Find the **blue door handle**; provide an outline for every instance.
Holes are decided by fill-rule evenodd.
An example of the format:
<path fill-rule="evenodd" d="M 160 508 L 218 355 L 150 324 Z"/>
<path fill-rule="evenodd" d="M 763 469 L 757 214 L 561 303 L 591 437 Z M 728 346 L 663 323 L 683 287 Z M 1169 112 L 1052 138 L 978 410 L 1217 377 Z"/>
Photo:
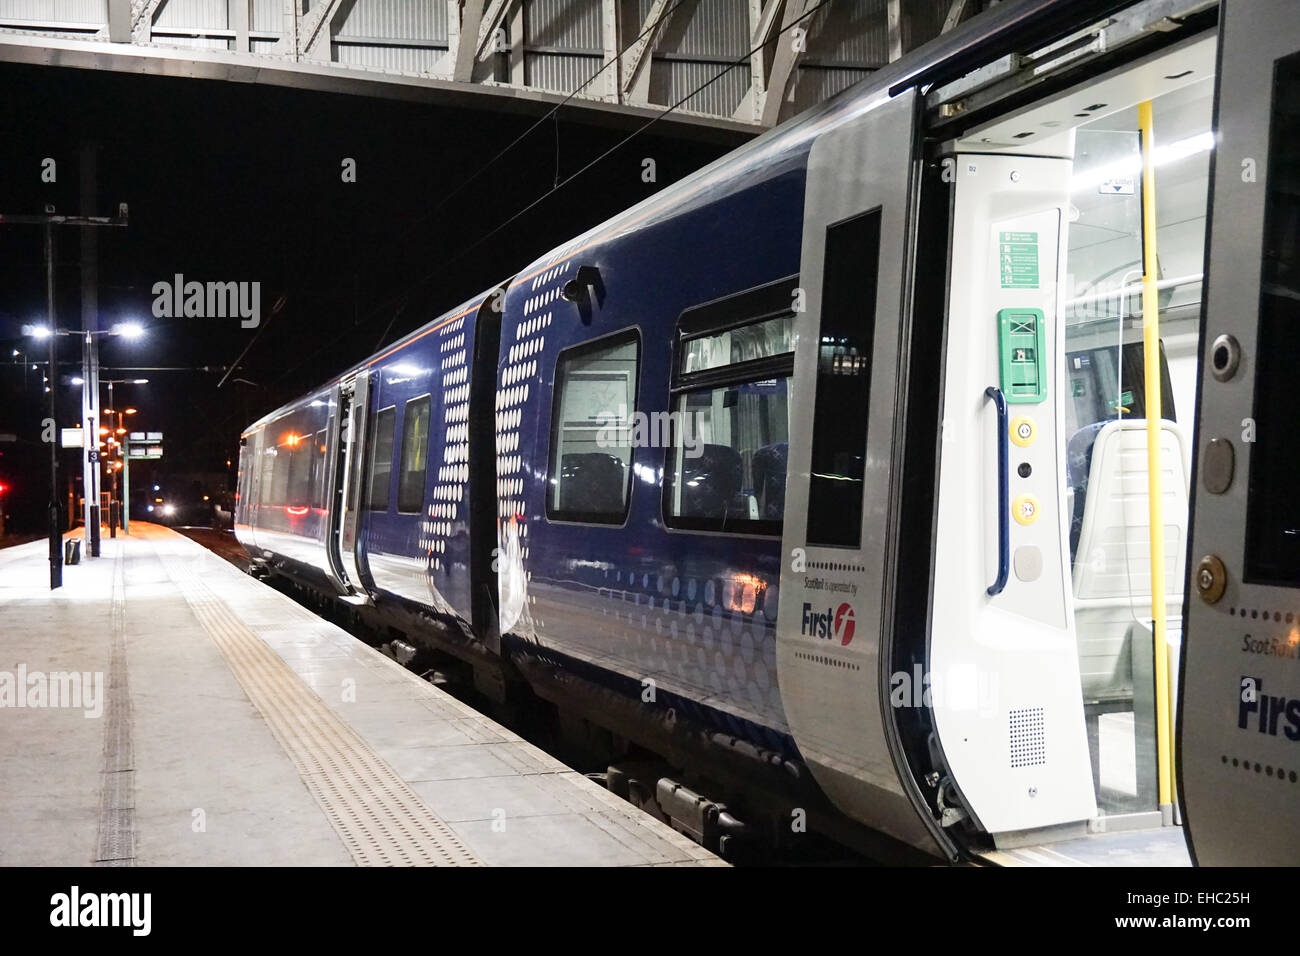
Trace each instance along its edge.
<path fill-rule="evenodd" d="M 998 418 L 998 525 L 999 543 L 998 574 L 995 582 L 986 589 L 990 596 L 1000 594 L 1007 584 L 1010 568 L 1010 549 L 1009 536 L 1010 532 L 1009 497 L 1009 435 L 1008 406 L 1003 392 L 997 386 L 988 386 L 985 391 L 985 397 L 994 401 Z"/>

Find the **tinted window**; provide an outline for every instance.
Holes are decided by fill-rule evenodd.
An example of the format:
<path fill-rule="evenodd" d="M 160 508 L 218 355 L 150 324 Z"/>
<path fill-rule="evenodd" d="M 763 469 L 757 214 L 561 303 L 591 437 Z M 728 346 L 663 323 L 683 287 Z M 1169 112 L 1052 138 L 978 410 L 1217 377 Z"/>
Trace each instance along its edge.
<path fill-rule="evenodd" d="M 368 499 L 368 507 L 372 510 L 382 511 L 388 509 L 390 482 L 394 449 L 395 407 L 390 406 L 378 412 L 375 421 L 375 434 L 371 444 L 372 450 L 370 474 L 371 478 Z"/>
<path fill-rule="evenodd" d="M 858 548 L 860 542 L 869 397 L 879 251 L 881 212 L 879 208 L 827 228 L 810 477 L 807 540 L 812 544 Z"/>
<path fill-rule="evenodd" d="M 410 400 L 406 405 L 403 428 L 403 439 L 398 497 L 398 512 L 416 513 L 422 510 L 428 454 L 430 406 L 430 396 Z"/>
<path fill-rule="evenodd" d="M 695 336 L 684 341 L 680 359 L 679 372 L 692 373 L 793 352 L 794 330 L 794 315 L 790 314 L 763 320 L 750 325 Z"/>
<path fill-rule="evenodd" d="M 561 520 L 619 524 L 624 520 L 629 498 L 640 346 L 638 333 L 631 331 L 563 351 L 557 359 L 547 502 L 548 517 Z"/>
<path fill-rule="evenodd" d="M 667 447 L 664 477 L 664 513 L 666 522 L 674 528 L 744 533 L 779 534 L 783 520 L 789 437 L 789 383 L 793 370 L 794 315 L 791 311 L 796 280 L 791 277 L 685 311 L 679 322 L 671 415 L 650 414 L 645 423 L 648 438 Z"/>
<path fill-rule="evenodd" d="M 315 466 L 315 472 L 313 476 L 313 507 L 320 509 L 325 508 L 327 477 L 327 461 L 326 457 L 328 446 L 326 429 L 316 432 L 314 441 L 313 458 Z"/>
<path fill-rule="evenodd" d="M 1300 446 L 1293 433 L 1297 412 L 1295 378 L 1300 359 L 1300 104 L 1300 54 L 1280 60 L 1275 68 L 1267 175 L 1267 193 L 1263 240 L 1254 411 L 1256 430 L 1254 443 L 1249 445 L 1250 462 L 1246 536 L 1245 577 L 1248 581 L 1300 587 Z"/>
<path fill-rule="evenodd" d="M 297 508 L 309 507 L 315 457 L 312 452 L 314 448 L 311 435 L 302 435 L 295 432 L 286 438 L 286 446 L 282 451 L 287 452 L 289 469 L 288 490 L 285 504 Z"/>

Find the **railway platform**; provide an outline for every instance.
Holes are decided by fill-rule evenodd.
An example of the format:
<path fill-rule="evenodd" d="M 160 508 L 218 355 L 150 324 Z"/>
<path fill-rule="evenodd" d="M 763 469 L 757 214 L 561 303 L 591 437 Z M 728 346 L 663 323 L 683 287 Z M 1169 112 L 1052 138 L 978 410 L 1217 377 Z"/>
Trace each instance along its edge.
<path fill-rule="evenodd" d="M 0 865 L 143 866 L 296 865 L 725 865 L 720 859 L 481 714 L 192 541 L 162 526 L 132 522 L 132 535 L 102 541 L 102 557 L 64 568 L 64 587 L 49 592 L 46 543 L 38 541 L 0 551 Z"/>

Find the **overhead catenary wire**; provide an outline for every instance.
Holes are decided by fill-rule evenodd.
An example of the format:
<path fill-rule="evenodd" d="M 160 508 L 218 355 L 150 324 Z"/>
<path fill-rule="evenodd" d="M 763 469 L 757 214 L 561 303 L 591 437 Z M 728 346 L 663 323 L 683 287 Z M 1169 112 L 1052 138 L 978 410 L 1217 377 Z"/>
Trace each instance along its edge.
<path fill-rule="evenodd" d="M 557 113 L 606 71 L 609 67 L 622 62 L 625 55 L 639 42 L 666 22 L 671 15 L 685 0 L 674 0 L 654 22 L 644 27 L 636 37 L 533 123 L 443 196 L 429 209 L 409 221 L 399 233 L 375 250 L 387 250 L 398 244 L 418 226 L 429 219 L 460 194 L 546 122 L 555 116 L 556 154 L 555 184 L 559 184 L 559 134 Z M 351 328 L 342 332 L 313 352 L 309 358 L 334 344 L 371 317 L 396 302 L 398 306 L 374 348 L 379 349 L 393 324 L 406 308 L 407 300 L 405 296 L 392 296 L 379 307 L 362 316 L 356 314 L 354 293 L 354 319 Z M 303 365 L 301 361 L 275 380 L 275 384 Z M 237 366 L 252 347 L 251 341 L 232 368 Z M 337 284 L 325 292 L 336 290 Z"/>

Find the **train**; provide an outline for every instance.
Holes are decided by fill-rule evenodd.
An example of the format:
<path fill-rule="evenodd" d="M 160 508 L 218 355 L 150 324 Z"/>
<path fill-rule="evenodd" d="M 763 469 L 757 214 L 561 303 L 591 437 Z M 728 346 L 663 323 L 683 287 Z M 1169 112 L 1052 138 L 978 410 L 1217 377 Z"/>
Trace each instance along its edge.
<path fill-rule="evenodd" d="M 480 695 L 505 707 L 538 705 L 609 769 L 600 779 L 729 859 L 816 836 L 877 858 L 988 862 L 1294 862 L 1300 852 L 1291 725 L 1260 717 L 1260 692 L 1277 715 L 1296 691 L 1290 599 L 1297 581 L 1285 414 L 1251 404 L 1286 379 L 1297 294 L 1295 104 L 1300 29 L 1284 0 L 1023 1 L 992 6 L 850 88 L 557 248 L 242 431 L 235 531 L 257 569 L 308 590 L 399 644 L 457 662 Z"/>

